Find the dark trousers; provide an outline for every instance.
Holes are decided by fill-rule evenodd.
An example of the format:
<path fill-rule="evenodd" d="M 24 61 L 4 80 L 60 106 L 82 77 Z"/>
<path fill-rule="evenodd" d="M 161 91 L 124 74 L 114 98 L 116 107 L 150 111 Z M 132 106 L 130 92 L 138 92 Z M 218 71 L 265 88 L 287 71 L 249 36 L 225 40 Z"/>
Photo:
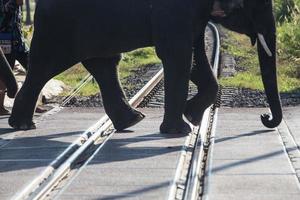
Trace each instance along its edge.
<path fill-rule="evenodd" d="M 27 72 L 28 68 L 29 52 L 27 51 L 25 52 L 13 52 L 10 54 L 5 54 L 6 58 L 12 69 L 13 69 L 15 65 L 15 61 L 17 60 L 26 70 Z"/>

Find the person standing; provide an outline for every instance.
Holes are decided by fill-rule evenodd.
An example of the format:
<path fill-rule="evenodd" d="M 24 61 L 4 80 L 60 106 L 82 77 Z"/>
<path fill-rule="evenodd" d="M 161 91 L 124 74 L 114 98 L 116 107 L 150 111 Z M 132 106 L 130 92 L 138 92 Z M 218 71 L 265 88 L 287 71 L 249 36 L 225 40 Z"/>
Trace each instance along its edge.
<path fill-rule="evenodd" d="M 23 4 L 23 0 L 0 0 L 0 44 L 7 60 L 13 70 L 14 66 L 15 68 L 15 63 L 16 59 L 27 71 L 28 69 L 29 49 L 25 42 L 25 39 L 22 30 L 22 12 L 21 8 Z M 6 115 L 11 113 L 4 107 L 5 89 L 3 84 L 0 84 L 0 115 Z M 36 111 L 41 112 L 46 111 L 41 108 L 37 107 Z"/>

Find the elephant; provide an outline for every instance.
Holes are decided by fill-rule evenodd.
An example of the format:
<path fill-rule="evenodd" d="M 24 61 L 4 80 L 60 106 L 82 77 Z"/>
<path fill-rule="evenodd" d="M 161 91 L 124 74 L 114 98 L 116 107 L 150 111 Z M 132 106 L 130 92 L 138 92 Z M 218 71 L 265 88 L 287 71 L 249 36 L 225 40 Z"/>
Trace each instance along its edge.
<path fill-rule="evenodd" d="M 278 91 L 276 64 L 276 31 L 275 20 L 273 14 L 273 5 L 272 0 L 244 0 L 242 7 L 234 9 L 231 13 L 226 16 L 220 16 L 217 12 L 212 14 L 211 18 L 214 22 L 218 23 L 231 30 L 249 36 L 249 37 L 253 46 L 257 42 L 257 47 L 262 79 L 265 91 L 272 115 L 266 114 L 261 115 L 262 124 L 269 128 L 275 128 L 282 122 L 282 109 L 280 97 Z"/>
<path fill-rule="evenodd" d="M 194 56 L 200 65 L 205 54 L 204 45 L 204 30 L 213 8 L 224 8 L 226 14 L 235 8 L 241 6 L 243 0 L 168 0 L 162 1 L 156 0 L 38 0 L 34 20 L 34 31 L 30 49 L 29 70 L 24 83 L 16 98 L 9 121 L 11 127 L 24 130 L 36 128 L 32 118 L 38 95 L 47 81 L 80 61 L 84 66 L 94 77 L 100 86 L 105 110 L 117 130 L 123 130 L 141 121 L 145 115 L 131 107 L 128 103 L 120 85 L 118 78 L 117 66 L 121 58 L 121 53 L 144 47 L 154 46 L 158 56 L 162 61 L 164 68 L 165 94 L 165 111 L 162 124 L 160 126 L 160 132 L 170 134 L 176 133 L 186 134 L 191 131 L 190 125 L 183 120 L 183 114 L 186 107 L 189 80 L 191 75 L 191 66 L 193 49 L 195 49 Z M 217 85 L 210 68 L 205 65 L 201 72 L 208 73 L 205 77 L 208 87 L 201 91 L 203 87 L 199 87 L 199 97 L 205 94 L 207 89 L 211 88 L 217 90 Z M 197 104 L 211 104 L 215 97 L 214 91 L 209 97 L 199 98 Z M 203 109 L 199 105 L 197 109 Z M 194 117 L 192 112 L 190 117 Z"/>
<path fill-rule="evenodd" d="M 7 89 L 7 94 L 10 98 L 14 98 L 18 90 L 18 86 L 15 78 L 12 71 L 10 66 L 6 59 L 4 54 L 1 48 L 0 49 L 0 81 L 2 81 L 5 85 Z"/>

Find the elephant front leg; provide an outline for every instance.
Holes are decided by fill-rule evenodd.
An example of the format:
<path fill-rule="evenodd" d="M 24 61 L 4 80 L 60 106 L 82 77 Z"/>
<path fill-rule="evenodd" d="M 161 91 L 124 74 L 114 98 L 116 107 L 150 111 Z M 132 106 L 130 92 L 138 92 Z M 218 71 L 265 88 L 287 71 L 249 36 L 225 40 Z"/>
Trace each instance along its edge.
<path fill-rule="evenodd" d="M 54 56 L 52 59 L 45 59 L 48 58 L 44 55 L 50 55 L 45 51 L 41 50 L 38 52 L 44 52 L 44 54 L 35 54 L 36 50 L 34 43 L 31 47 L 31 56 L 28 73 L 26 77 L 25 81 L 21 89 L 18 93 L 15 100 L 11 115 L 9 119 L 9 125 L 14 128 L 22 130 L 35 129 L 36 127 L 33 121 L 33 115 L 36 107 L 36 103 L 38 99 L 40 93 L 45 84 L 53 77 L 67 69 L 73 62 L 65 61 L 62 58 L 61 60 Z"/>
<path fill-rule="evenodd" d="M 217 97 L 218 89 L 218 84 L 215 76 L 214 75 L 209 63 L 205 52 L 204 37 L 200 37 L 200 38 L 194 46 L 194 57 L 193 61 L 194 61 L 192 70 L 191 75 L 191 81 L 196 85 L 198 89 L 198 93 L 194 97 L 187 101 L 186 108 L 184 114 L 187 119 L 195 126 L 199 125 L 202 119 L 204 112 L 210 105 L 214 103 Z"/>
<path fill-rule="evenodd" d="M 174 42 L 173 45 L 163 45 L 163 48 L 157 48 L 157 52 L 163 63 L 164 69 L 165 93 L 165 112 L 163 122 L 160 127 L 160 133 L 177 134 L 186 134 L 191 132 L 191 128 L 183 119 L 183 113 L 185 106 L 187 96 L 188 92 L 188 84 L 190 76 L 190 72 L 192 53 L 192 46 L 187 43 Z"/>
<path fill-rule="evenodd" d="M 14 102 L 14 107 L 13 105 L 12 113 L 9 119 L 9 125 L 15 129 L 22 130 L 24 130 L 35 129 L 36 127 L 33 121 L 33 116 L 39 94 L 45 83 L 46 82 L 41 80 L 37 77 L 33 78 L 34 77 L 30 74 L 29 73 L 21 89 L 18 93 Z"/>

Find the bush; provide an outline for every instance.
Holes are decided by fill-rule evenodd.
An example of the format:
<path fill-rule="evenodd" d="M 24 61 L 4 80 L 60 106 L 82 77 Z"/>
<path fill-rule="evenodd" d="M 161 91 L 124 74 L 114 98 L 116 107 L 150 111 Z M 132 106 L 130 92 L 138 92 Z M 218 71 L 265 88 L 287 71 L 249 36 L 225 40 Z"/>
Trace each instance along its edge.
<path fill-rule="evenodd" d="M 300 0 L 275 0 L 274 5 L 275 15 L 276 21 L 280 23 L 289 22 L 293 20 L 293 17 L 294 13 L 299 11 Z"/>
<path fill-rule="evenodd" d="M 300 59 L 300 17 L 299 15 L 295 17 L 293 21 L 284 23 L 282 25 L 278 26 L 278 34 L 277 32 L 278 38 L 278 49 L 280 54 L 287 55 L 287 57 L 291 57 L 297 59 L 295 60 Z"/>
<path fill-rule="evenodd" d="M 300 0 L 275 0 L 275 16 L 278 23 L 277 27 L 278 43 L 278 53 L 284 57 L 291 58 L 296 61 L 300 63 L 300 25 L 299 27 L 300 21 Z"/>

